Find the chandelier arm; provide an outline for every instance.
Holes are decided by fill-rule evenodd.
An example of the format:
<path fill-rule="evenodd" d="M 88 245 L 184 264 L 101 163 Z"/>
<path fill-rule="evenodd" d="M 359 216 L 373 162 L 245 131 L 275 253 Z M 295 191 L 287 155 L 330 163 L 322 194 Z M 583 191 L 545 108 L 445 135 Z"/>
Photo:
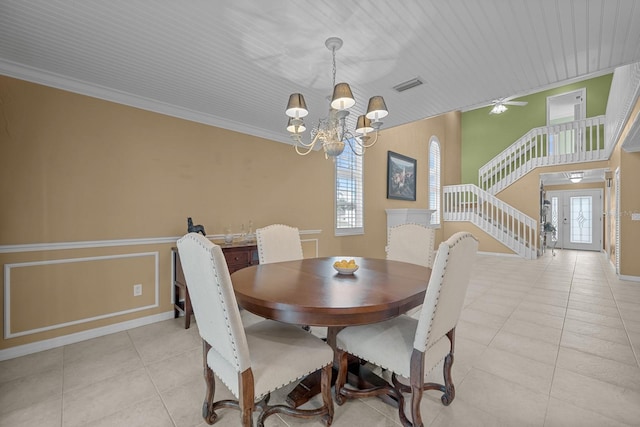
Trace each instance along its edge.
<path fill-rule="evenodd" d="M 313 148 L 319 137 L 319 134 L 316 134 L 312 141 L 308 144 L 304 143 L 300 135 L 292 135 L 292 136 L 296 142 L 295 147 L 297 154 L 302 155 L 306 155 L 310 153 L 313 149 Z M 307 149 L 305 150 L 307 151 L 300 151 L 301 146 Z"/>
<path fill-rule="evenodd" d="M 358 139 L 353 138 L 354 141 L 356 141 L 356 145 L 357 145 L 361 148 L 360 152 L 357 151 L 351 141 L 353 140 L 350 138 L 346 139 L 346 140 L 350 148 L 353 153 L 354 154 L 358 156 L 363 156 L 364 154 L 364 147 L 356 140 Z"/>
<path fill-rule="evenodd" d="M 296 143 L 295 148 L 297 154 L 303 156 L 308 154 L 313 150 L 313 146 L 307 146 L 309 147 L 305 150 L 307 151 L 300 151 L 299 144 L 298 146 Z"/>
<path fill-rule="evenodd" d="M 375 136 L 374 141 L 368 144 L 364 142 L 359 142 L 359 145 L 363 147 L 364 148 L 369 148 L 371 147 L 377 142 L 378 138 L 378 131 L 375 131 Z M 362 137 L 361 138 L 362 140 Z"/>

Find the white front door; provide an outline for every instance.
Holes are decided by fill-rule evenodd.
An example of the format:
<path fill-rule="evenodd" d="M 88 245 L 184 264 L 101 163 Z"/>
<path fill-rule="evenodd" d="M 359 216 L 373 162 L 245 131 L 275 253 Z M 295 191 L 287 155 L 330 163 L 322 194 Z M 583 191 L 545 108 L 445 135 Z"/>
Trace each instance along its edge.
<path fill-rule="evenodd" d="M 557 238 L 556 248 L 602 251 L 602 236 L 603 232 L 602 221 L 602 190 L 598 189 L 587 190 L 549 191 L 547 196 L 551 203 L 551 221 L 557 230 L 556 234 Z"/>

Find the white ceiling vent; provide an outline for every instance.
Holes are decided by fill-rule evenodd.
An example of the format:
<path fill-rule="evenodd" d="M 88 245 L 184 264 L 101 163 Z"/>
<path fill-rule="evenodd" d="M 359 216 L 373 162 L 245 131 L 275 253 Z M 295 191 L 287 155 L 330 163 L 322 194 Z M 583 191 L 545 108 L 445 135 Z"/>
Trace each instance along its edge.
<path fill-rule="evenodd" d="M 398 92 L 402 92 L 415 87 L 423 84 L 423 82 L 421 78 L 417 77 L 412 79 L 394 86 L 393 89 L 397 91 Z"/>

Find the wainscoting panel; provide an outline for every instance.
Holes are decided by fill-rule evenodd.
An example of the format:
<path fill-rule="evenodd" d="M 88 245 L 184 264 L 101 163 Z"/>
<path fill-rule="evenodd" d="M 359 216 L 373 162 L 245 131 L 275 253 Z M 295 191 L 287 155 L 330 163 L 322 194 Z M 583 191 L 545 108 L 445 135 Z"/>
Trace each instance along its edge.
<path fill-rule="evenodd" d="M 4 265 L 4 339 L 17 337 L 148 309 L 159 306 L 159 252 L 142 252 L 126 254 L 12 263 Z M 142 294 L 134 297 L 134 285 L 141 285 Z"/>

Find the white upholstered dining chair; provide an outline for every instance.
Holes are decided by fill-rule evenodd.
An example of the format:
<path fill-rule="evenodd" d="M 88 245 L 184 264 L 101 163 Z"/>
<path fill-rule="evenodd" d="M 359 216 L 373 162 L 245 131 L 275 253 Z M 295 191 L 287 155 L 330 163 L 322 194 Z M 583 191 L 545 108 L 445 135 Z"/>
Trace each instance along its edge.
<path fill-rule="evenodd" d="M 420 265 L 431 268 L 435 258 L 436 251 L 434 250 L 435 238 L 435 229 L 420 224 L 412 223 L 406 223 L 388 228 L 387 239 L 387 244 L 385 248 L 387 260 L 392 260 L 406 262 Z M 408 311 L 406 314 L 416 317 L 420 315 L 421 305 Z"/>
<path fill-rule="evenodd" d="M 202 413 L 206 423 L 213 424 L 218 416 L 215 411 L 220 408 L 239 408 L 242 426 L 253 426 L 253 410 L 259 407 L 258 426 L 262 426 L 265 418 L 277 412 L 304 418 L 322 416 L 326 425 L 330 425 L 333 418 L 333 403 L 331 395 L 331 372 L 333 360 L 333 351 L 326 343 L 296 326 L 269 320 L 258 321 L 248 326 L 243 325 L 222 249 L 198 233 L 190 233 L 178 240 L 177 244 L 185 277 L 190 294 L 196 323 L 203 342 L 203 358 L 206 392 Z M 268 405 L 270 392 L 300 379 L 317 370 L 321 370 L 321 392 L 323 404 L 320 408 L 302 410 L 283 405 Z M 225 384 L 237 400 L 221 400 L 214 403 L 215 385 L 214 374 Z"/>
<path fill-rule="evenodd" d="M 264 264 L 302 259 L 303 255 L 302 246 L 298 228 L 280 224 L 273 224 L 262 228 L 256 229 L 256 237 L 259 259 L 259 264 Z"/>
<path fill-rule="evenodd" d="M 336 403 L 343 404 L 346 398 L 359 398 L 386 395 L 398 401 L 400 422 L 405 426 L 422 426 L 420 403 L 424 390 L 438 390 L 442 392 L 441 400 L 444 405 L 449 405 L 454 399 L 456 391 L 450 374 L 454 358 L 455 329 L 462 309 L 478 244 L 477 240 L 469 233 L 458 232 L 439 245 L 419 319 L 404 315 L 379 323 L 345 328 L 338 333 L 336 339 L 336 358 L 339 364 L 339 372 L 335 385 Z M 348 353 L 392 372 L 392 383 L 369 389 L 356 389 L 345 386 Z M 443 384 L 425 382 L 425 376 L 443 361 Z M 403 393 L 411 393 L 411 421 L 406 417 Z M 409 386 L 399 381 L 398 376 L 408 378 Z"/>
<path fill-rule="evenodd" d="M 256 239 L 260 264 L 299 260 L 304 258 L 300 236 L 298 228 L 281 224 L 273 224 L 262 228 L 256 229 Z M 303 325 L 303 328 L 320 338 L 324 339 L 327 335 L 327 327 L 321 327 Z"/>
<path fill-rule="evenodd" d="M 420 265 L 431 268 L 432 267 L 435 254 L 434 246 L 435 242 L 435 229 L 420 224 L 412 223 L 407 223 L 388 228 L 386 252 L 386 259 L 407 262 Z"/>

